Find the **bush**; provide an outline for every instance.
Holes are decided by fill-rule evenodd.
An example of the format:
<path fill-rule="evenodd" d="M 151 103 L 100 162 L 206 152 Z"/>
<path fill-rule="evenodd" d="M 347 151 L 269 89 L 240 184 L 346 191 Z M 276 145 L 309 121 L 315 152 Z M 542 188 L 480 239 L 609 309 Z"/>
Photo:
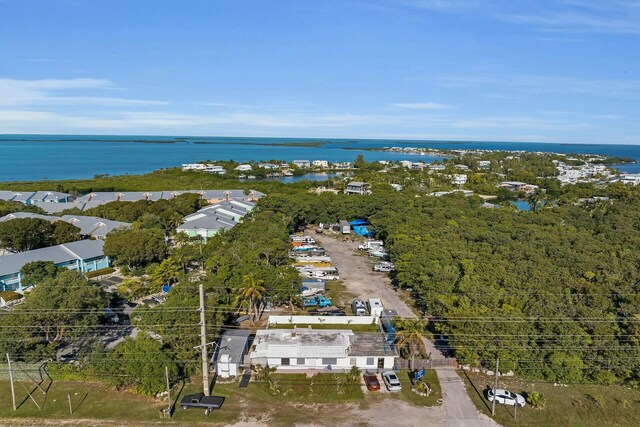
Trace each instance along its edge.
<path fill-rule="evenodd" d="M 106 267 L 108 268 L 104 268 L 89 272 L 85 273 L 86 278 L 92 278 L 108 274 L 115 272 L 115 269 L 111 267 Z"/>
<path fill-rule="evenodd" d="M 22 298 L 23 296 L 22 295 L 18 293 L 13 291 L 7 290 L 8 291 L 4 291 L 0 292 L 0 297 L 6 302 L 14 301 Z"/>
<path fill-rule="evenodd" d="M 529 405 L 535 409 L 541 409 L 545 406 L 546 400 L 542 394 L 543 393 L 537 392 L 530 392 L 532 393 L 528 394 L 526 400 Z"/>

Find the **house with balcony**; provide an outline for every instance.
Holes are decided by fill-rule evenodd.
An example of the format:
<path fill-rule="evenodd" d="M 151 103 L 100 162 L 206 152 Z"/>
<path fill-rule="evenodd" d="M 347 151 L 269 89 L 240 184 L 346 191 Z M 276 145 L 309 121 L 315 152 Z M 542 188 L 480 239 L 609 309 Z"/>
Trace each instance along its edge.
<path fill-rule="evenodd" d="M 27 263 L 38 261 L 51 261 L 57 266 L 79 271 L 84 273 L 108 267 L 109 259 L 103 252 L 104 241 L 100 240 L 81 240 L 60 245 L 0 256 L 0 290 L 16 290 L 21 291 L 29 284 L 23 285 L 20 270 Z"/>
<path fill-rule="evenodd" d="M 366 195 L 371 194 L 371 190 L 369 188 L 369 184 L 364 182 L 358 182 L 354 181 L 347 184 L 347 186 L 345 190 L 345 194 L 351 194 Z"/>

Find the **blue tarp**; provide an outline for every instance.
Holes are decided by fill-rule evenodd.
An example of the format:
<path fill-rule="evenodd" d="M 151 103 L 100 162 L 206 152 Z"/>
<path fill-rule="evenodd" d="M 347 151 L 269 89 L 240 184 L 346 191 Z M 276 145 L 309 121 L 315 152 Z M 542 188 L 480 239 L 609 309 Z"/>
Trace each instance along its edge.
<path fill-rule="evenodd" d="M 355 235 L 358 235 L 366 237 L 372 237 L 376 234 L 374 230 L 368 228 L 371 224 L 367 221 L 362 219 L 359 219 L 348 222 L 353 230 Z"/>

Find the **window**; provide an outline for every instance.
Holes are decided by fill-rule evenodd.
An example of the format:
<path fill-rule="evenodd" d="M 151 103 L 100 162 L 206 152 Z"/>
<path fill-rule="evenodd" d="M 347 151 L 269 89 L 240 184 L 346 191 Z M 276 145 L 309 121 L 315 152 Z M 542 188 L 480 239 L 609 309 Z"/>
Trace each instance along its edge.
<path fill-rule="evenodd" d="M 369 366 L 374 366 L 375 362 L 374 358 L 372 357 L 368 357 L 366 361 L 366 365 Z"/>
<path fill-rule="evenodd" d="M 353 356 L 350 360 L 350 365 L 352 366 L 356 366 L 357 364 L 357 359 L 354 357 Z"/>
<path fill-rule="evenodd" d="M 304 358 L 297 358 L 297 365 L 305 365 L 305 363 L 306 359 Z"/>
<path fill-rule="evenodd" d="M 325 365 L 336 365 L 337 363 L 337 358 L 322 358 L 322 364 Z"/>
<path fill-rule="evenodd" d="M 290 366 L 290 358 L 282 358 L 281 361 L 281 365 L 284 366 Z"/>

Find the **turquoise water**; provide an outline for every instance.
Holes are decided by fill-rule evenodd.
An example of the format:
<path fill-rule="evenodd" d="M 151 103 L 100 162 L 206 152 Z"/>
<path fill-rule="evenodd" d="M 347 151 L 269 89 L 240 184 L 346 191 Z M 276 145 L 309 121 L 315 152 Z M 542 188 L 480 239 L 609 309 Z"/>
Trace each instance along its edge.
<path fill-rule="evenodd" d="M 260 160 L 264 161 L 279 160 L 291 161 L 296 159 L 323 160 L 334 162 L 353 161 L 359 153 L 368 161 L 385 160 L 405 160 L 431 162 L 442 158 L 429 156 L 419 156 L 397 153 L 367 151 L 366 148 L 381 148 L 387 146 L 420 146 L 444 149 L 482 149 L 605 154 L 615 156 L 631 157 L 640 161 L 640 146 L 616 145 L 547 144 L 543 143 L 426 141 L 347 139 L 192 137 L 102 136 L 20 135 L 0 135 L 0 181 L 44 179 L 87 178 L 102 174 L 116 175 L 145 173 L 162 168 L 175 167 L 182 164 L 206 160 L 234 160 L 239 161 Z M 640 164 L 620 166 L 626 172 L 640 172 Z M 296 143 L 318 143 L 318 146 L 295 146 Z"/>

